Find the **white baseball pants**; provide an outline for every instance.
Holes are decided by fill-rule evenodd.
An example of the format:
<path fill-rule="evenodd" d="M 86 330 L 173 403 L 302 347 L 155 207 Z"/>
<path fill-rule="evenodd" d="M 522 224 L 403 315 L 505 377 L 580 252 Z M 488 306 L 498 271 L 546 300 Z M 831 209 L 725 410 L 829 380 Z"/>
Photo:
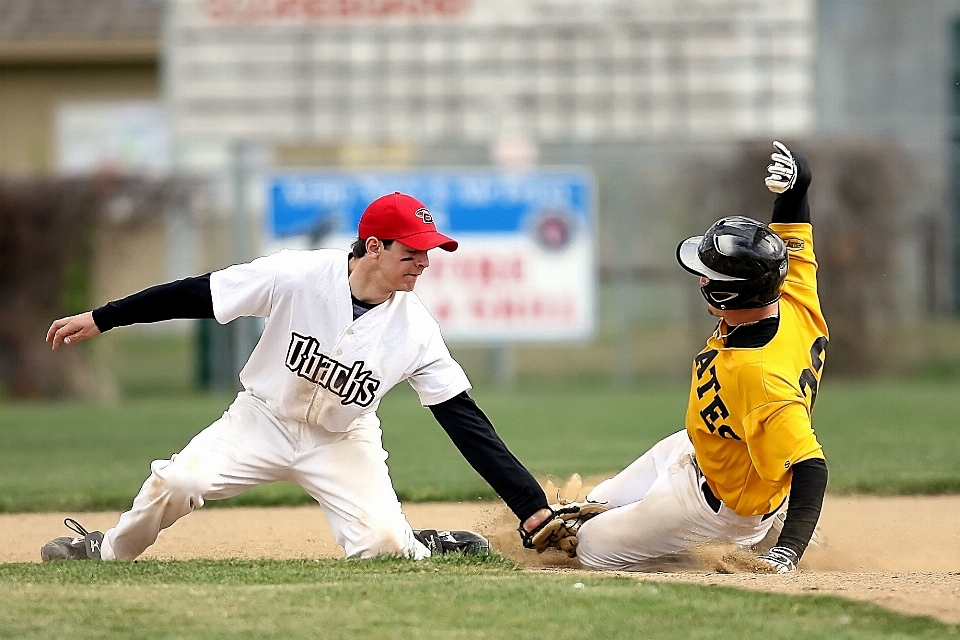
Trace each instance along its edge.
<path fill-rule="evenodd" d="M 696 466 L 693 446 L 684 429 L 660 441 L 619 474 L 599 484 L 586 498 L 591 501 L 605 502 L 613 508 L 584 523 L 579 530 L 577 556 L 585 567 L 601 570 L 647 571 L 690 564 L 693 559 L 687 552 L 704 543 L 733 543 L 742 547 L 752 546 L 762 540 L 774 522 L 774 517 L 741 517 L 722 504 L 716 514 L 708 504 L 701 489 L 701 477 Z"/>
<path fill-rule="evenodd" d="M 402 511 L 388 472 L 379 419 L 373 412 L 360 417 L 347 432 L 331 432 L 275 416 L 259 398 L 242 391 L 221 418 L 194 437 L 182 451 L 168 460 L 154 460 L 151 465 L 152 472 L 137 495 L 130 510 L 122 514 L 116 526 L 105 533 L 102 549 L 102 559 L 134 559 L 155 542 L 160 531 L 210 500 L 229 498 L 259 484 L 287 480 L 299 484 L 320 504 L 339 543 L 350 557 L 370 557 L 382 554 L 398 554 L 419 559 L 430 556 L 429 550 L 416 539 Z"/>

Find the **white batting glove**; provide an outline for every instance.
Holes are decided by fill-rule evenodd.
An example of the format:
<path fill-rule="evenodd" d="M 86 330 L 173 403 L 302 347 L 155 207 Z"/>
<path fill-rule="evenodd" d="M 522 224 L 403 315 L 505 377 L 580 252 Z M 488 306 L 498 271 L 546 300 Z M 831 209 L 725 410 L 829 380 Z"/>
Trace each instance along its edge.
<path fill-rule="evenodd" d="M 786 547 L 774 546 L 767 552 L 758 556 L 758 559 L 763 563 L 768 566 L 772 573 L 782 574 L 796 571 L 799 559 L 796 553 L 792 550 Z"/>
<path fill-rule="evenodd" d="M 790 151 L 780 141 L 772 141 L 778 151 L 771 154 L 772 163 L 767 168 L 771 175 L 766 177 L 765 184 L 770 191 L 776 193 L 782 193 L 790 189 L 795 184 L 798 173 L 798 167 L 796 161 Z"/>

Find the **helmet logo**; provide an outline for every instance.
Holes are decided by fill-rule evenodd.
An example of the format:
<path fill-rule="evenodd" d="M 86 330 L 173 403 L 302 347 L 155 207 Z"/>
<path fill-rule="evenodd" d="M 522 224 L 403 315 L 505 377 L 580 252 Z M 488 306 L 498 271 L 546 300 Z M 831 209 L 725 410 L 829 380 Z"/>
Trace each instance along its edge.
<path fill-rule="evenodd" d="M 421 219 L 425 223 L 433 223 L 433 218 L 429 211 L 425 208 L 420 208 L 414 212 L 415 216 Z"/>
<path fill-rule="evenodd" d="M 713 301 L 719 304 L 722 304 L 730 301 L 736 298 L 738 295 L 737 293 L 725 292 L 710 292 L 710 296 Z"/>

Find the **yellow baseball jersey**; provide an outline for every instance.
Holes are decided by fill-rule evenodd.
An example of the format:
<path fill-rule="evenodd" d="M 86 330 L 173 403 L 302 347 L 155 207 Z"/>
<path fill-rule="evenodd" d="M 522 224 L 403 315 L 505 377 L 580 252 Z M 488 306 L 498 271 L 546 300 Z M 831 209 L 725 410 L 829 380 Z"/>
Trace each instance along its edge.
<path fill-rule="evenodd" d="M 780 505 L 789 492 L 793 465 L 803 460 L 824 457 L 812 427 L 811 417 L 823 365 L 828 336 L 817 293 L 816 272 L 817 266 L 813 249 L 812 227 L 809 223 L 771 224 L 772 229 L 785 241 L 788 250 L 789 267 L 779 304 L 779 327 L 772 340 L 761 348 L 727 348 L 721 336 L 730 329 L 722 322 L 695 359 L 685 425 L 696 452 L 697 462 L 715 495 L 742 517 L 769 513 Z"/>

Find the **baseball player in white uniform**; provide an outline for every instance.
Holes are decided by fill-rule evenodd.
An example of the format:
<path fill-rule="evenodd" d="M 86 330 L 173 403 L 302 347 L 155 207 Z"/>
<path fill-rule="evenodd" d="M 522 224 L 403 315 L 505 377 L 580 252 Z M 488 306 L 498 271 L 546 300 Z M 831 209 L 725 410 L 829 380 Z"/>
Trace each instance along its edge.
<path fill-rule="evenodd" d="M 221 418 L 194 437 L 184 449 L 167 460 L 156 460 L 131 509 L 107 532 L 89 532 L 71 518 L 64 522 L 79 535 L 54 539 L 41 549 L 42 559 L 134 559 L 158 539 L 158 533 L 209 500 L 226 499 L 259 484 L 287 480 L 299 484 L 321 505 L 336 539 L 351 558 L 393 554 L 420 559 L 439 552 L 488 550 L 490 544 L 480 535 L 464 531 L 413 530 L 405 518 L 388 473 L 376 410 L 382 397 L 397 383 L 407 380 L 468 461 L 516 513 L 522 530 L 533 530 L 551 514 L 542 488 L 502 442 L 488 419 L 468 395 L 470 381 L 446 348 L 438 324 L 412 290 L 429 263 L 427 252 L 435 247 L 454 252 L 458 242 L 438 232 L 426 206 L 408 194 L 392 193 L 373 201 L 362 214 L 356 240 L 349 253 L 341 250 L 283 251 L 212 273 L 152 287 L 92 311 L 54 321 L 45 337 L 54 350 L 93 337 L 116 326 L 178 318 L 213 318 L 224 324 L 244 315 L 264 318 L 264 332 L 239 376 L 243 389 Z"/>

